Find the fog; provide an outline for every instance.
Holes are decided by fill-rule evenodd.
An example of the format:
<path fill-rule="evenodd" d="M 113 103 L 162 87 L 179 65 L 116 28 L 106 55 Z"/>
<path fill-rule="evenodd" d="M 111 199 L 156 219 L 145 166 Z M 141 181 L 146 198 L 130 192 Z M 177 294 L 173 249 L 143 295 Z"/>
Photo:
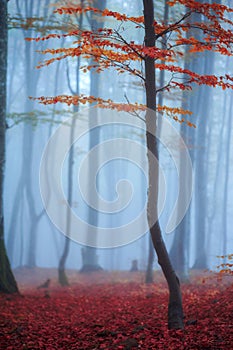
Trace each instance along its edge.
<path fill-rule="evenodd" d="M 39 42 L 25 41 L 25 37 L 38 37 L 49 24 L 56 26 L 58 15 L 52 16 L 53 7 L 48 6 L 50 1 L 30 1 L 31 7 L 25 5 L 29 2 L 11 0 L 9 4 L 10 27 L 8 41 L 8 80 L 5 182 L 4 187 L 5 237 L 7 251 L 12 267 L 49 267 L 58 268 L 68 237 L 67 254 L 65 268 L 80 271 L 85 265 L 110 271 L 131 269 L 132 260 L 138 260 L 138 268 L 143 271 L 147 268 L 149 248 L 149 238 L 145 214 L 132 229 L 127 227 L 146 210 L 147 192 L 147 166 L 145 129 L 141 120 L 123 113 L 98 109 L 95 113 L 92 107 L 86 104 L 78 109 L 62 104 L 42 105 L 28 97 L 85 94 L 93 94 L 119 102 L 145 103 L 145 94 L 143 86 L 137 83 L 136 77 L 129 74 L 119 74 L 112 68 L 101 73 L 77 71 L 85 62 L 85 58 L 78 62 L 76 58 L 61 60 L 39 69 L 35 68 L 45 57 L 37 51 L 48 48 L 68 47 L 71 39 L 53 39 Z M 163 136 L 166 124 L 162 124 L 159 148 L 161 214 L 159 218 L 165 242 L 175 266 L 181 274 L 188 269 L 195 268 L 216 270 L 223 260 L 217 257 L 233 253 L 233 238 L 232 234 L 233 216 L 233 152 L 232 118 L 233 110 L 233 92 L 216 88 L 194 86 L 192 92 L 163 93 L 163 104 L 190 109 L 194 114 L 187 117 L 197 128 L 182 125 L 165 115 L 158 117 L 169 120 L 172 134 Z M 198 54 L 188 62 L 196 72 L 204 74 L 229 74 L 233 63 L 231 58 L 208 52 L 202 61 Z M 180 188 L 185 191 L 193 185 L 190 204 L 181 223 L 170 232 L 165 231 L 176 202 Z M 190 155 L 193 179 L 187 176 L 187 164 L 182 166 L 182 149 L 173 137 L 176 130 L 185 142 Z M 136 9 L 131 3 L 107 1 L 107 7 L 116 10 L 122 8 L 130 15 L 141 15 L 141 3 Z M 43 17 L 33 28 L 19 27 L 20 18 L 33 17 Z M 132 33 L 125 27 L 127 40 L 137 36 L 138 43 L 143 41 L 143 32 Z M 63 152 L 62 167 L 58 168 L 58 159 Z M 75 228 L 75 220 L 71 216 L 78 218 L 81 223 Z M 160 269 L 155 258 L 153 268 Z M 71 130 L 75 130 L 76 139 L 72 138 Z M 161 17 L 163 10 L 162 6 L 157 12 Z M 162 78 L 157 72 L 158 85 Z M 98 123 L 91 126 L 90 118 Z M 92 249 L 84 243 L 92 242 Z M 184 182 L 179 185 L 181 175 Z M 101 237 L 106 234 L 106 242 Z M 47 159 L 43 158 L 48 150 Z M 84 19 L 84 26 L 88 26 Z"/>

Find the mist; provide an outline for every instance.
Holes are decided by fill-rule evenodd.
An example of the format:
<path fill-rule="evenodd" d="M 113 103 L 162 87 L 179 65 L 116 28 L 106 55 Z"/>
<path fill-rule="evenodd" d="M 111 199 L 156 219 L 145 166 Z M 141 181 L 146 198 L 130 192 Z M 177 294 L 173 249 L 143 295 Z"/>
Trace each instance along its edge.
<path fill-rule="evenodd" d="M 70 107 L 59 104 L 44 106 L 28 97 L 65 95 L 78 89 L 84 94 L 90 91 L 92 82 L 96 80 L 97 95 L 121 102 L 136 100 L 139 104 L 144 102 L 143 86 L 137 85 L 134 78 L 128 74 L 120 75 L 112 68 L 100 74 L 79 72 L 76 76 L 76 66 L 83 64 L 74 60 L 63 60 L 41 69 L 34 68 L 43 60 L 38 50 L 69 44 L 69 40 L 59 39 L 41 42 L 25 41 L 25 37 L 37 37 L 42 30 L 17 25 L 21 17 L 43 17 L 45 22 L 38 25 L 46 28 L 52 15 L 53 7 L 33 5 L 28 14 L 24 2 L 19 8 L 13 0 L 9 5 L 9 14 L 12 19 L 10 23 L 8 53 L 8 78 L 6 158 L 4 202 L 7 251 L 13 268 L 26 267 L 58 267 L 67 235 L 59 229 L 57 223 L 52 222 L 41 198 L 40 177 L 41 161 L 47 145 L 53 134 L 65 123 L 70 123 L 79 112 Z M 190 119 L 198 128 L 193 128 L 172 122 L 173 126 L 181 133 L 189 151 L 192 162 L 193 180 L 193 190 L 190 205 L 181 224 L 170 233 L 163 235 L 174 262 L 179 270 L 183 270 L 175 256 L 180 253 L 177 249 L 182 249 L 186 259 L 180 264 L 184 264 L 189 268 L 216 269 L 220 262 L 218 256 L 230 254 L 233 249 L 233 243 L 230 231 L 232 224 L 232 179 L 230 175 L 232 171 L 232 93 L 204 86 L 195 88 L 189 93 L 163 96 L 163 104 L 179 105 L 186 104 L 193 114 Z M 90 132 L 86 132 L 73 146 L 72 175 L 69 175 L 69 154 L 65 155 L 62 173 L 64 200 L 68 201 L 69 181 L 72 181 L 72 211 L 89 224 L 112 229 L 124 225 L 138 216 L 146 204 L 147 180 L 141 168 L 146 162 L 145 137 L 143 131 L 133 126 L 133 119 L 131 125 L 99 126 Z M 96 186 L 100 196 L 109 203 L 117 198 L 116 184 L 123 179 L 130 183 L 133 191 L 126 207 L 114 213 L 91 209 L 83 197 L 78 182 L 78 173 L 91 148 L 114 138 L 128 139 L 141 146 L 141 164 L 136 165 L 126 158 L 122 149 L 122 159 L 115 159 L 101 165 L 101 153 L 96 157 Z M 134 239 L 126 239 L 122 246 L 105 248 L 98 247 L 98 228 L 95 254 L 98 261 L 92 262 L 107 271 L 118 270 L 129 270 L 132 260 L 136 259 L 140 270 L 145 270 L 147 265 L 149 246 L 148 232 L 144 232 Z M 160 144 L 160 165 L 165 179 L 166 193 L 163 209 L 160 218 L 161 225 L 164 232 L 178 195 L 179 185 L 179 170 L 167 150 Z M 198 55 L 191 59 L 191 63 L 199 73 L 208 74 L 230 70 L 231 58 L 223 58 L 209 52 L 205 58 L 205 64 L 199 66 Z M 80 270 L 84 264 L 82 252 L 85 247 L 77 238 L 69 241 L 69 250 L 65 267 Z M 64 203 L 59 202 L 55 204 L 58 217 L 65 219 L 66 214 Z M 76 128 L 88 122 L 85 108 L 83 117 L 77 116 Z M 126 11 L 133 15 L 138 15 L 141 9 L 136 9 L 124 3 Z M 82 175 L 86 180 L 84 186 L 87 193 L 90 186 L 87 173 Z M 178 145 L 173 145 L 177 153 L 177 164 L 181 163 Z M 181 248 L 175 247 L 181 238 L 183 243 Z M 155 260 L 153 268 L 159 269 Z M 53 176 L 49 172 L 44 177 Z M 139 41 L 142 36 L 139 30 Z M 109 2 L 109 7 L 115 6 Z"/>

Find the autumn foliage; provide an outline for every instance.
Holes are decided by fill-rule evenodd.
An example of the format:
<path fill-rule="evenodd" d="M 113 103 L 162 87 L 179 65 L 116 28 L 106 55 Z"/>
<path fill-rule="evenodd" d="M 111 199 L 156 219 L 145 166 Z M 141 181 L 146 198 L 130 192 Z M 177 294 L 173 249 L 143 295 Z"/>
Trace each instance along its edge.
<path fill-rule="evenodd" d="M 229 254 L 225 256 L 218 256 L 221 262 L 217 267 L 219 270 L 219 272 L 220 274 L 233 275 L 233 254 Z"/>
<path fill-rule="evenodd" d="M 168 292 L 161 275 L 156 273 L 155 278 L 156 282 L 153 286 L 140 283 L 144 276 L 140 273 L 94 273 L 91 277 L 80 275 L 76 272 L 68 272 L 71 283 L 71 287 L 59 287 L 56 283 L 56 270 L 52 278 L 51 285 L 48 290 L 36 288 L 36 285 L 48 277 L 46 270 L 43 274 L 37 271 L 16 272 L 23 296 L 14 296 L 0 295 L 0 344 L 2 349 L 77 349 L 81 350 L 94 349 L 147 349 L 192 350 L 214 349 L 223 350 L 232 349 L 233 338 L 232 319 L 233 306 L 232 301 L 232 278 L 228 277 L 219 280 L 218 276 L 205 274 L 200 276 L 191 275 L 192 283 L 183 287 L 184 312 L 185 316 L 184 322 L 186 326 L 184 331 L 167 331 L 166 314 Z"/>
<path fill-rule="evenodd" d="M 140 63 L 148 56 L 155 60 L 155 69 L 159 71 L 163 70 L 167 72 L 168 78 L 164 86 L 157 87 L 157 92 L 164 91 L 171 92 L 175 89 L 184 90 L 191 90 L 194 85 L 205 85 L 224 89 L 233 87 L 233 78 L 228 74 L 219 76 L 213 75 L 202 75 L 184 68 L 185 52 L 196 54 L 201 52 L 212 51 L 222 55 L 232 55 L 232 46 L 233 40 L 231 15 L 233 10 L 227 6 L 215 3 L 211 4 L 194 1 L 176 0 L 168 2 L 170 6 L 177 8 L 178 14 L 171 22 L 166 24 L 161 21 L 154 21 L 156 47 L 146 47 L 143 42 L 139 43 L 135 40 L 128 41 L 124 34 L 123 23 L 130 24 L 134 32 L 143 28 L 144 16 L 134 17 L 107 9 L 101 10 L 90 6 L 88 1 L 82 6 L 61 6 L 55 10 L 55 14 L 72 16 L 93 14 L 99 17 L 104 17 L 106 23 L 109 18 L 119 24 L 118 30 L 107 27 L 91 30 L 74 26 L 65 33 L 52 33 L 45 36 L 32 39 L 38 41 L 64 37 L 74 38 L 71 46 L 41 51 L 41 54 L 54 56 L 39 64 L 38 68 L 49 65 L 56 61 L 71 57 L 82 57 L 85 63 L 81 67 L 84 73 L 94 69 L 98 74 L 106 69 L 114 68 L 119 74 L 128 73 L 145 83 L 144 71 Z M 42 103 L 47 104 L 60 102 L 70 104 L 82 104 L 96 102 L 101 106 L 126 110 L 143 108 L 134 101 L 129 105 L 109 100 L 104 100 L 95 96 L 72 96 L 62 95 L 54 97 L 41 97 L 37 99 Z M 159 106 L 160 110 L 166 108 L 170 115 L 174 111 L 167 106 Z M 186 121 L 183 117 L 178 118 L 176 114 L 174 119 L 182 122 Z M 202 21 L 196 21 L 194 15 L 202 16 Z M 160 45 L 161 38 L 166 41 L 166 47 Z M 181 114 L 187 114 L 187 112 L 180 109 Z M 190 126 L 194 126 L 191 122 L 187 122 Z"/>

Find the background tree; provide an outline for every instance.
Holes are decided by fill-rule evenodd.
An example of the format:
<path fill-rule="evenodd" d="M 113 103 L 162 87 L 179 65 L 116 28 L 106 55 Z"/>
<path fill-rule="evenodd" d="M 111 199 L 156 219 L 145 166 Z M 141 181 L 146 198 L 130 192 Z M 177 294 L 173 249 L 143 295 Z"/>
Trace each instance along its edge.
<path fill-rule="evenodd" d="M 7 255 L 5 247 L 4 236 L 4 217 L 3 194 L 4 173 L 5 167 L 5 142 L 6 120 L 6 93 L 7 71 L 7 44 L 8 40 L 7 25 L 7 0 L 0 0 L 0 25 L 1 29 L 0 46 L 0 113 L 0 292 L 9 293 L 13 293 L 18 292 L 18 288 L 13 274 L 11 268 Z"/>
<path fill-rule="evenodd" d="M 83 272 L 97 271 L 102 269 L 98 261 L 98 257 L 96 248 L 87 246 L 82 248 L 82 253 L 83 265 L 80 271 Z M 90 71 L 90 96 L 99 96 L 100 85 L 100 81 L 99 74 L 96 74 L 96 69 L 92 68 Z M 102 19 L 97 15 L 91 12 L 89 20 L 90 30 L 95 33 L 96 31 L 104 26 Z M 100 137 L 100 132 L 99 127 L 89 135 L 89 149 L 90 149 L 99 143 Z M 88 223 L 98 228 L 98 212 L 89 207 L 88 210 Z M 102 11 L 105 9 L 107 1 L 105 0 L 92 0 L 92 6 Z M 98 114 L 93 111 L 90 120 L 89 118 L 89 123 L 90 129 L 95 122 Z M 94 163 L 89 161 L 89 174 L 92 174 L 95 167 Z M 97 66 L 93 59 L 90 63 L 91 66 Z M 93 197 L 92 196 L 91 190 L 89 188 L 89 198 Z M 91 233 L 87 232 L 87 242 L 89 234 Z M 95 161 L 98 165 L 98 161 L 97 157 Z"/>
<path fill-rule="evenodd" d="M 20 210 L 21 210 L 21 217 L 28 210 L 28 219 L 27 223 L 28 231 L 27 243 L 28 249 L 24 251 L 24 265 L 31 267 L 36 267 L 36 245 L 38 225 L 42 217 L 45 213 L 43 209 L 39 211 L 36 206 L 35 199 L 35 177 L 32 175 L 34 171 L 34 166 L 33 161 L 36 150 L 34 146 L 36 142 L 35 131 L 35 127 L 28 117 L 29 122 L 23 123 L 22 152 L 23 158 L 21 166 L 20 175 L 14 197 L 12 214 L 7 243 L 7 248 L 12 258 L 15 252 L 15 247 L 17 240 L 17 223 L 20 217 Z M 39 0 L 36 7 L 32 0 L 25 2 L 20 2 L 16 0 L 17 16 L 16 22 L 17 27 L 24 39 L 33 35 L 40 28 L 35 26 L 33 18 L 38 18 L 42 16 L 44 20 L 43 25 L 45 32 L 49 22 L 49 8 L 50 0 Z M 40 76 L 40 71 L 36 71 L 36 74 L 32 74 L 38 61 L 38 54 L 34 45 L 30 45 L 29 41 L 23 40 L 24 58 L 24 80 L 23 84 L 26 97 L 24 101 L 23 112 L 27 115 L 33 114 L 35 107 L 34 101 L 30 100 L 28 96 L 36 94 L 38 87 Z M 25 233 L 26 230 L 21 226 L 21 231 Z"/>

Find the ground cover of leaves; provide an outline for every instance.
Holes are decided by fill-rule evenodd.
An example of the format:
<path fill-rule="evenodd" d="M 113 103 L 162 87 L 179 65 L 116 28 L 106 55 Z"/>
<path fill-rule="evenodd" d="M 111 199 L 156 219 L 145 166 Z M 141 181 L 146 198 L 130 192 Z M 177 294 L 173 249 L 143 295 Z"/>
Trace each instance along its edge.
<path fill-rule="evenodd" d="M 220 279 L 215 275 L 194 274 L 191 278 L 191 283 L 182 286 L 185 320 L 185 329 L 181 331 L 167 331 L 167 305 L 168 293 L 166 285 L 160 273 L 155 273 L 155 280 L 153 284 L 147 285 L 143 283 L 144 279 L 144 273 L 110 273 L 104 272 L 96 273 L 86 276 L 73 271 L 69 272 L 70 287 L 61 287 L 57 284 L 55 271 L 44 269 L 35 271 L 28 269 L 15 272 L 22 296 L 0 294 L 0 349 L 46 349 L 50 350 L 65 349 L 85 350 L 90 349 L 141 349 L 145 350 L 154 349 L 216 349 L 233 349 L 233 282 L 232 277 Z M 51 283 L 48 289 L 39 289 L 35 287 L 47 278 L 51 278 Z"/>

